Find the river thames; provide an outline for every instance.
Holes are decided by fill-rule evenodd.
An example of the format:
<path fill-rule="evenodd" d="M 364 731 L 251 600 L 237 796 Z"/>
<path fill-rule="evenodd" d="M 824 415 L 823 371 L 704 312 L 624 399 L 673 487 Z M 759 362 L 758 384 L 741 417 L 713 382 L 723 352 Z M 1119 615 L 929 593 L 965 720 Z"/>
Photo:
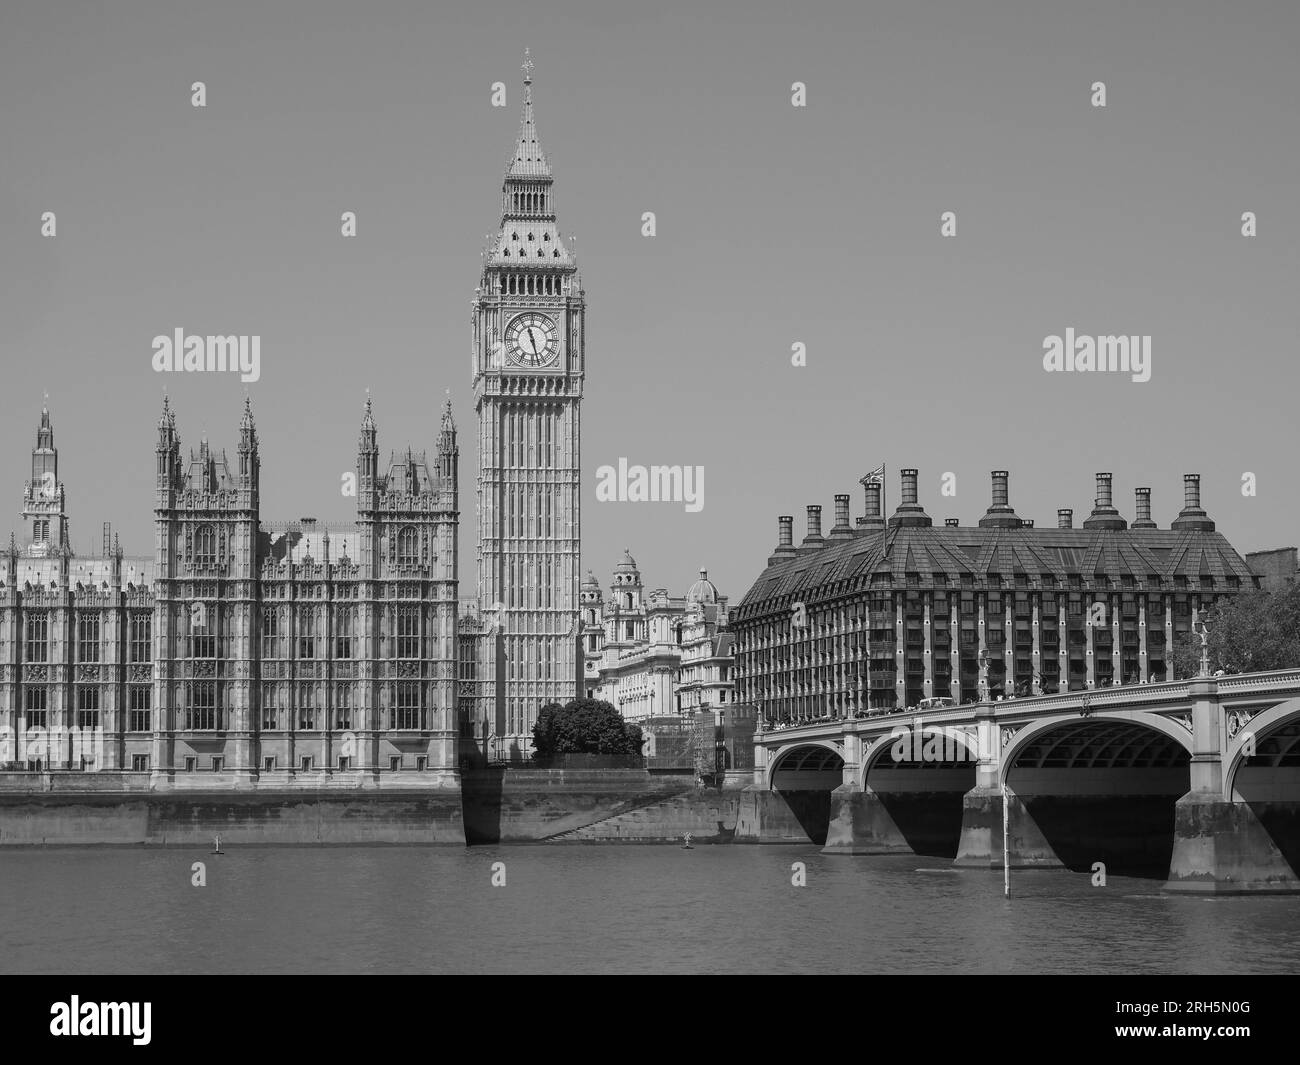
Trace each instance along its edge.
<path fill-rule="evenodd" d="M 0 973 L 1064 973 L 1292 973 L 1300 971 L 1300 897 L 1202 898 L 1160 895 L 1160 882 L 1111 877 L 1105 887 L 1092 887 L 1087 873 L 1013 870 L 1012 896 L 1004 899 L 1001 872 L 947 870 L 942 862 L 914 856 L 825 857 L 813 846 L 611 846 L 232 848 L 222 857 L 196 849 L 85 848 L 17 849 L 0 852 Z M 206 863 L 206 887 L 191 886 L 193 861 Z M 792 885 L 794 862 L 806 864 L 806 887 Z M 494 863 L 504 863 L 505 886 L 492 887 Z"/>

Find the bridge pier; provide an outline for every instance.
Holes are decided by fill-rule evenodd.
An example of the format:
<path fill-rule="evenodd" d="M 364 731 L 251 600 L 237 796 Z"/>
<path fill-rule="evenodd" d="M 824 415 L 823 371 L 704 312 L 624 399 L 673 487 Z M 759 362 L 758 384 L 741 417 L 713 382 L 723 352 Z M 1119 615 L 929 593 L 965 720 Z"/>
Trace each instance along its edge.
<path fill-rule="evenodd" d="M 825 843 L 830 791 L 774 790 L 755 784 L 747 787 L 741 792 L 734 841 L 754 843 Z"/>
<path fill-rule="evenodd" d="M 1000 787 L 977 785 L 963 796 L 963 816 L 960 840 L 954 866 L 969 868 L 1002 868 L 1004 860 L 1003 835 L 1003 793 Z M 1007 796 L 1008 808 L 1009 842 L 1007 849 L 1007 863 L 1013 868 L 1058 868 L 1064 865 L 1037 825 L 1023 800 L 1010 791 Z"/>
<path fill-rule="evenodd" d="M 1167 892 L 1197 894 L 1300 893 L 1300 880 L 1249 803 L 1224 801 L 1215 794 L 1191 792 L 1179 799 L 1175 808 L 1175 835 L 1168 880 L 1162 889 Z M 1300 810 L 1291 809 L 1291 825 L 1300 825 Z"/>
<path fill-rule="evenodd" d="M 864 789 L 855 783 L 845 783 L 831 793 L 830 817 L 823 854 L 871 855 L 915 852 L 877 794 L 869 787 Z"/>

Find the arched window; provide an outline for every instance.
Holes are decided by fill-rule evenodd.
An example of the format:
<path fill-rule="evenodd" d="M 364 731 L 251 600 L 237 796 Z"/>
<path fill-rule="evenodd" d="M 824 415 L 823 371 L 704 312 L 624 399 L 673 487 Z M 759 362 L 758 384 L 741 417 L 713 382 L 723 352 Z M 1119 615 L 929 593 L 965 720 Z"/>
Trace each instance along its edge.
<path fill-rule="evenodd" d="M 412 527 L 406 527 L 399 531 L 397 539 L 397 565 L 402 566 L 414 566 L 418 561 L 418 535 L 416 529 Z"/>
<path fill-rule="evenodd" d="M 553 257 L 557 258 L 560 257 L 560 252 L 558 248 L 556 248 L 553 252 Z"/>
<path fill-rule="evenodd" d="M 633 608 L 633 595 L 630 591 L 625 594 L 625 604 L 626 608 L 631 609 Z"/>
<path fill-rule="evenodd" d="M 217 539 L 215 527 L 208 525 L 201 526 L 196 530 L 194 542 L 194 563 L 196 567 L 205 568 L 215 567 L 217 563 Z"/>
<path fill-rule="evenodd" d="M 534 240 L 534 234 L 530 231 L 527 236 L 528 241 L 531 242 Z"/>
<path fill-rule="evenodd" d="M 508 248 L 503 249 L 503 255 L 504 257 L 508 257 L 510 256 L 510 252 Z"/>

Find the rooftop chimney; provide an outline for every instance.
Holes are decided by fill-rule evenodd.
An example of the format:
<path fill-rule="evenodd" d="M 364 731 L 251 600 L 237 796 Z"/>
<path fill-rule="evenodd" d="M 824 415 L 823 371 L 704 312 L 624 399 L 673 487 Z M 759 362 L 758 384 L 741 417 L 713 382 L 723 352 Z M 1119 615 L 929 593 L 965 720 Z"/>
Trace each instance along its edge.
<path fill-rule="evenodd" d="M 902 501 L 888 521 L 889 526 L 932 526 L 932 521 L 917 501 L 917 489 L 918 471 L 914 467 L 900 470 Z"/>
<path fill-rule="evenodd" d="M 1127 527 L 1127 522 L 1120 515 L 1112 503 L 1112 473 L 1099 471 L 1096 475 L 1096 496 L 1092 513 L 1081 525 L 1086 529 L 1123 529 Z"/>
<path fill-rule="evenodd" d="M 807 534 L 801 544 L 799 549 L 820 549 L 826 542 L 821 531 L 821 505 L 808 505 L 806 509 L 807 513 Z"/>
<path fill-rule="evenodd" d="M 1215 524 L 1201 507 L 1200 496 L 1200 474 L 1184 474 L 1185 505 L 1179 515 L 1171 524 L 1171 528 L 1178 530 L 1201 531 L 1214 531 Z"/>
<path fill-rule="evenodd" d="M 950 517 L 945 519 L 944 522 L 945 527 L 955 528 L 959 526 L 959 518 Z"/>
<path fill-rule="evenodd" d="M 1058 522 L 1057 527 L 1061 529 L 1070 529 L 1073 527 L 1072 522 L 1073 510 L 1070 508 L 1063 508 L 1057 510 Z"/>
<path fill-rule="evenodd" d="M 881 510 L 882 484 L 878 481 L 864 482 L 865 496 L 865 515 L 856 522 L 860 529 L 866 531 L 881 528 L 885 525 Z"/>
<path fill-rule="evenodd" d="M 1151 487 L 1140 487 L 1135 489 L 1136 503 L 1136 516 L 1130 528 L 1136 529 L 1140 528 L 1151 529 L 1158 528 L 1151 518 Z"/>
<path fill-rule="evenodd" d="M 768 561 L 769 566 L 781 561 L 795 554 L 795 549 L 792 542 L 793 516 L 783 515 L 778 518 L 779 528 L 779 537 L 778 544 Z"/>
<path fill-rule="evenodd" d="M 978 523 L 981 528 L 1015 528 L 1021 526 L 1021 521 L 1008 504 L 1008 471 L 995 469 L 992 473 L 992 503 L 985 515 Z"/>
<path fill-rule="evenodd" d="M 850 498 L 849 494 L 836 494 L 834 498 L 835 504 L 835 524 L 829 535 L 829 539 L 836 540 L 851 538 L 853 534 L 849 518 Z"/>

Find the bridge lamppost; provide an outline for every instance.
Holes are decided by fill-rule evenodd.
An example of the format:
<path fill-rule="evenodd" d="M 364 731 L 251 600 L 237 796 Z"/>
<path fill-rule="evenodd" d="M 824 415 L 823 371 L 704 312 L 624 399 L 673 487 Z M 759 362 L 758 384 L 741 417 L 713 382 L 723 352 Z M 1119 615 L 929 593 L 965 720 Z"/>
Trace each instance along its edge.
<path fill-rule="evenodd" d="M 1201 643 L 1200 654 L 1199 677 L 1206 677 L 1210 676 L 1208 645 L 1209 630 L 1203 619 L 1199 616 L 1193 624 L 1193 631 L 1199 638 Z"/>

